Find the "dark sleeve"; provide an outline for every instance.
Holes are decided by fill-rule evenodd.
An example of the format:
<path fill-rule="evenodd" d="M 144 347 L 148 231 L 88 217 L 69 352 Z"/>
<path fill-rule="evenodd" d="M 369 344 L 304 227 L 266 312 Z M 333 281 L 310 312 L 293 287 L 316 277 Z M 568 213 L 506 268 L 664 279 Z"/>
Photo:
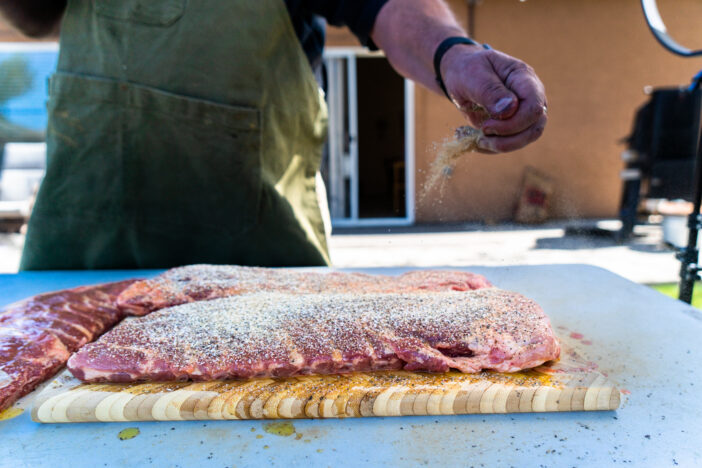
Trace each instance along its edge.
<path fill-rule="evenodd" d="M 373 42 L 370 36 L 376 18 L 380 10 L 388 0 L 303 0 L 304 8 L 311 13 L 324 17 L 328 23 L 337 26 L 347 26 L 357 37 L 362 44 L 368 47 L 372 50 L 377 50 L 377 46 Z"/>

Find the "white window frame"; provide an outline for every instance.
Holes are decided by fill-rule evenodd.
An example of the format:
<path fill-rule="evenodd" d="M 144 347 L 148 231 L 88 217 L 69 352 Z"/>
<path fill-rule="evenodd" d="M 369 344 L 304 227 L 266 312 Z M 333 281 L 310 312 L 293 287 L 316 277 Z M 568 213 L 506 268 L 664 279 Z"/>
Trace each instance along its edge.
<path fill-rule="evenodd" d="M 346 65 L 348 93 L 347 109 L 349 124 L 349 166 L 348 170 L 350 179 L 350 216 L 346 218 L 332 217 L 332 227 L 406 226 L 414 224 L 415 218 L 415 98 L 414 83 L 410 80 L 404 79 L 405 131 L 405 152 L 404 156 L 405 166 L 405 217 L 369 218 L 359 218 L 359 211 L 358 129 L 358 111 L 356 69 L 356 58 L 361 57 L 383 56 L 381 52 L 370 52 L 366 49 L 358 47 L 328 47 L 325 51 L 324 56 L 325 60 L 338 59 L 346 59 Z M 336 121 L 337 115 L 330 109 L 329 135 L 330 173 L 340 170 L 336 165 L 343 157 L 335 156 L 331 153 L 342 151 L 343 143 L 339 138 L 343 138 L 342 123 Z M 330 96 L 330 100 L 339 98 L 336 96 Z M 330 81 L 336 78 L 330 75 Z M 330 108 L 335 104 L 330 102 Z"/>
<path fill-rule="evenodd" d="M 51 52 L 60 50 L 58 42 L 0 42 L 0 52 L 4 53 L 19 52 Z"/>

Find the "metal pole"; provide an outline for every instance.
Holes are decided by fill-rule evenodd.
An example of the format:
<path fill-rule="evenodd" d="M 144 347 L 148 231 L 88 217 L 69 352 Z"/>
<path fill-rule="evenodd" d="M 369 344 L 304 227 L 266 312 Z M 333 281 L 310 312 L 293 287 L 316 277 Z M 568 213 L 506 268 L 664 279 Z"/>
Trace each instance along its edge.
<path fill-rule="evenodd" d="M 474 38 L 475 34 L 475 8 L 477 1 L 475 0 L 467 0 L 467 33 L 469 37 Z"/>
<path fill-rule="evenodd" d="M 693 209 L 688 221 L 689 233 L 687 246 L 677 255 L 681 262 L 679 295 L 679 299 L 689 304 L 692 300 L 694 284 L 699 277 L 700 268 L 698 264 L 699 258 L 699 249 L 697 248 L 698 234 L 701 225 L 700 210 L 702 203 L 702 140 L 698 129 L 697 153 L 694 181 L 695 185 Z M 697 88 L 693 93 L 698 93 L 700 88 Z"/>
<path fill-rule="evenodd" d="M 682 263 L 680 273 L 681 280 L 679 291 L 679 299 L 691 304 L 694 283 L 699 277 L 699 250 L 697 246 L 698 232 L 702 224 L 700 213 L 702 194 L 702 151 L 700 137 L 700 129 L 698 128 L 697 154 L 694 180 L 695 188 L 694 209 L 688 220 L 689 234 L 687 248 L 683 249 L 678 253 L 677 257 Z M 702 56 L 702 49 L 692 50 L 680 45 L 668 35 L 667 30 L 658 9 L 656 0 L 641 0 L 644 16 L 649 27 L 655 38 L 668 50 L 684 57 Z M 694 93 L 699 93 L 702 74 L 697 73 L 689 90 Z"/>

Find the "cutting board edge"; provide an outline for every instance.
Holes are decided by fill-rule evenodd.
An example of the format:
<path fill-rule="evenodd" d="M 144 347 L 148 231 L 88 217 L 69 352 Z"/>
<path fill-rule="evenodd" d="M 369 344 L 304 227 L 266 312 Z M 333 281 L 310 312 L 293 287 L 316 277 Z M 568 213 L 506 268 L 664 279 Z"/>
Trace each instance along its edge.
<path fill-rule="evenodd" d="M 110 391 L 111 385 L 93 384 L 76 388 L 77 381 L 57 380 L 37 397 L 30 415 L 35 422 L 44 423 L 206 420 L 221 419 L 263 420 L 286 419 L 342 419 L 350 417 L 368 417 L 477 414 L 504 414 L 591 411 L 615 411 L 620 408 L 622 400 L 619 389 L 599 372 L 558 374 L 560 384 L 529 386 L 511 385 L 502 381 L 449 381 L 433 387 L 419 385 L 420 389 L 394 385 L 382 387 L 364 384 L 363 376 L 357 385 L 340 386 L 334 380 L 335 376 L 317 377 L 301 397 L 290 393 L 291 384 L 306 390 L 305 382 L 267 379 L 246 382 L 222 381 L 191 383 L 182 388 L 182 381 L 176 390 L 152 393 L 140 391 L 138 386 L 130 387 L 128 391 Z M 324 379 L 333 382 L 325 387 Z"/>

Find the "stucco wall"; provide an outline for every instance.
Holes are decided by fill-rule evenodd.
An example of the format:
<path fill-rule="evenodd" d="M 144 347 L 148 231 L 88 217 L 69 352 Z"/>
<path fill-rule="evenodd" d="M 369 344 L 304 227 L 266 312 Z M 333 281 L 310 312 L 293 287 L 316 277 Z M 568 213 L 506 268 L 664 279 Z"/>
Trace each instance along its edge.
<path fill-rule="evenodd" d="M 660 47 L 647 30 L 637 0 L 484 0 L 476 7 L 475 37 L 531 64 L 545 83 L 549 100 L 549 124 L 541 140 L 525 149 L 503 156 L 469 155 L 459 164 L 452 179 L 439 191 L 434 191 L 423 197 L 418 194 L 416 218 L 420 222 L 480 220 L 495 221 L 511 218 L 525 165 L 532 165 L 554 178 L 556 185 L 552 205 L 554 217 L 616 216 L 620 193 L 619 171 L 622 166 L 619 155 L 623 147 L 617 142 L 629 132 L 634 111 L 645 99 L 643 86 L 675 85 L 685 83 L 702 65 L 702 59 L 684 59 L 671 55 Z M 417 87 L 416 96 L 416 143 L 417 191 L 421 190 L 429 162 L 435 156 L 431 146 L 451 134 L 453 128 L 463 123 L 462 118 L 444 98 Z M 697 0 L 659 0 L 661 11 L 669 28 L 682 43 L 702 48 L 702 3 Z M 345 30 L 329 28 L 328 45 L 357 45 L 355 39 Z M 0 19 L 0 40 L 23 40 Z M 457 0 L 451 2 L 461 22 L 466 20 L 466 1 Z"/>
<path fill-rule="evenodd" d="M 485 0 L 476 7 L 475 38 L 531 64 L 545 83 L 549 101 L 549 124 L 543 136 L 537 143 L 517 152 L 499 156 L 471 155 L 462 160 L 450 181 L 443 188 L 443 196 L 437 190 L 417 199 L 417 221 L 424 222 L 483 220 L 490 222 L 511 218 L 525 166 L 531 165 L 551 176 L 556 184 L 552 207 L 553 217 L 585 217 L 616 216 L 620 194 L 620 154 L 623 148 L 617 141 L 629 133 L 634 111 L 646 98 L 642 91 L 644 86 L 676 85 L 686 83 L 702 65 L 702 59 L 683 59 L 669 54 L 656 43 L 645 25 L 638 0 Z M 417 188 L 421 190 L 429 162 L 434 155 L 431 144 L 450 135 L 454 127 L 462 124 L 462 118 L 446 100 L 418 87 L 416 94 L 416 138 Z M 694 0 L 659 0 L 660 8 L 670 30 L 683 43 L 702 48 L 702 2 Z M 453 1 L 452 5 L 462 22 L 466 19 L 465 1 Z M 348 42 L 348 37 L 334 30 L 330 35 L 332 43 Z"/>
<path fill-rule="evenodd" d="M 32 39 L 28 38 L 20 33 L 12 26 L 0 15 L 0 42 L 34 41 Z"/>

